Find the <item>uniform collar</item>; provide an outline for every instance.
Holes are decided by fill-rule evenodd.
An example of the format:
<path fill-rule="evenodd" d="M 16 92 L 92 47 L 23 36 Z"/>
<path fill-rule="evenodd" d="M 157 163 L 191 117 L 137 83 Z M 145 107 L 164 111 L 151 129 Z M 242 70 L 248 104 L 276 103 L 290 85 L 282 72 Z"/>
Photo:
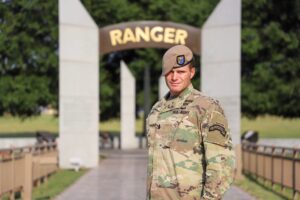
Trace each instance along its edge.
<path fill-rule="evenodd" d="M 192 84 L 190 84 L 187 88 L 182 91 L 178 96 L 170 100 L 167 100 L 170 94 L 170 92 L 167 93 L 162 100 L 162 108 L 161 112 L 164 112 L 178 108 L 180 108 L 183 104 L 185 100 L 186 100 L 193 90 L 194 89 Z"/>

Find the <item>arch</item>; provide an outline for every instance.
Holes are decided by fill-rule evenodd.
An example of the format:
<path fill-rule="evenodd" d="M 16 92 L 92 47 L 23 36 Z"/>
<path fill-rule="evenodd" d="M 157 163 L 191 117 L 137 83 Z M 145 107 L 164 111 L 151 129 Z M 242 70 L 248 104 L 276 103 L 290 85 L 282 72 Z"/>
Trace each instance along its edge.
<path fill-rule="evenodd" d="M 151 21 L 141 21 L 122 23 L 99 28 L 79 0 L 59 0 L 59 88 L 59 124 L 60 168 L 72 168 L 70 161 L 73 157 L 81 160 L 84 167 L 96 167 L 98 163 L 98 132 L 99 110 L 99 55 L 122 50 L 140 48 L 168 48 L 176 44 L 184 44 L 192 49 L 194 53 L 199 55 L 202 48 L 201 68 L 202 82 L 201 86 L 203 91 L 209 95 L 217 98 L 223 103 L 225 112 L 228 116 L 229 122 L 232 126 L 234 145 L 239 145 L 240 123 L 240 36 L 241 12 L 241 0 L 221 0 L 218 5 L 201 30 L 191 26 L 171 22 Z M 201 37 L 203 40 L 201 45 Z"/>

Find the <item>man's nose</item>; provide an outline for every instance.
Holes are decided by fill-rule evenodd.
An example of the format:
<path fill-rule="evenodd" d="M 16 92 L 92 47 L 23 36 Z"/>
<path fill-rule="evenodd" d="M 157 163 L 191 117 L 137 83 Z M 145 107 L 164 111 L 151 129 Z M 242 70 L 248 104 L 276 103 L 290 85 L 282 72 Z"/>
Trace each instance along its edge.
<path fill-rule="evenodd" d="M 172 75 L 172 80 L 176 80 L 178 76 L 176 72 L 175 71 Z"/>

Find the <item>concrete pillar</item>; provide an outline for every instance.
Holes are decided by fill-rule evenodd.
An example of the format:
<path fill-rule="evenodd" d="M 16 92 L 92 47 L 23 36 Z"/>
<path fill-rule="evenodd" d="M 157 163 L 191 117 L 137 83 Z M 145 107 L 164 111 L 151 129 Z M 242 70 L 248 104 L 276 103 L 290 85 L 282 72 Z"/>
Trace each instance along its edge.
<path fill-rule="evenodd" d="M 120 66 L 121 64 L 121 149 L 131 149 L 138 148 L 138 139 L 135 135 L 135 99 L 136 95 L 135 86 L 135 79 L 128 68 L 124 61 L 121 61 Z"/>
<path fill-rule="evenodd" d="M 240 144 L 240 115 L 241 111 L 240 106 L 241 58 L 241 0 L 221 0 L 204 25 L 202 31 L 201 62 L 201 81 L 202 91 L 207 94 L 214 97 L 220 101 L 228 118 L 233 136 L 233 140 L 234 144 Z"/>
<path fill-rule="evenodd" d="M 159 99 L 163 98 L 169 90 L 165 81 L 165 77 L 164 76 L 160 76 L 159 81 Z"/>
<path fill-rule="evenodd" d="M 208 95 L 217 98 L 223 107 L 228 120 L 232 135 L 237 157 L 236 174 L 236 178 L 241 178 L 241 156 L 240 133 L 240 123 L 241 111 L 240 100 L 241 96 L 240 92 L 241 76 L 241 0 L 221 0 L 202 28 L 201 50 L 202 54 L 201 59 L 201 81 L 202 91 Z"/>
<path fill-rule="evenodd" d="M 98 164 L 99 150 L 98 140 L 99 106 L 99 56 L 98 39 L 99 41 L 98 27 L 83 6 L 79 0 L 59 0 L 59 155 L 59 163 L 61 168 L 73 168 L 71 161 L 77 160 L 84 167 L 96 167 Z"/>

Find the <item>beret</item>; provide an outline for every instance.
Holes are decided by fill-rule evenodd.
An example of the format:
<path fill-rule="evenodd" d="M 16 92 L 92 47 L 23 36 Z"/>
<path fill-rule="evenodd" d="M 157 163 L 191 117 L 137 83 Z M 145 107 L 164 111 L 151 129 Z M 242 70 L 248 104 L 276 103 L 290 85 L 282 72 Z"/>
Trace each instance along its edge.
<path fill-rule="evenodd" d="M 185 66 L 192 62 L 193 58 L 193 54 L 192 52 L 189 48 L 184 45 L 177 45 L 168 49 L 165 53 L 163 57 L 163 64 L 162 75 L 164 76 L 174 68 L 184 67 Z"/>

